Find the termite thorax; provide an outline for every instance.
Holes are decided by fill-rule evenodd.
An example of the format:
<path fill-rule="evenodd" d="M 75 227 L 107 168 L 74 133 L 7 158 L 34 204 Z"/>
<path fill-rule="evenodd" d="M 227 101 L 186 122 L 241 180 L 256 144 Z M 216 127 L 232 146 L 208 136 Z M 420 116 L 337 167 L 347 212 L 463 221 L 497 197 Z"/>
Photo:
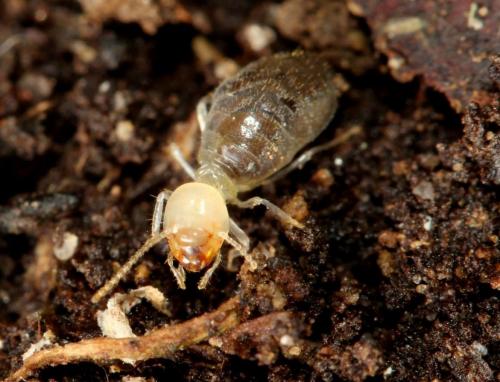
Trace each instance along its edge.
<path fill-rule="evenodd" d="M 208 184 L 212 186 L 217 189 L 221 193 L 225 200 L 235 200 L 238 192 L 236 186 L 224 170 L 219 166 L 213 163 L 205 163 L 200 166 L 197 170 L 195 174 L 195 180 L 202 183 Z"/>

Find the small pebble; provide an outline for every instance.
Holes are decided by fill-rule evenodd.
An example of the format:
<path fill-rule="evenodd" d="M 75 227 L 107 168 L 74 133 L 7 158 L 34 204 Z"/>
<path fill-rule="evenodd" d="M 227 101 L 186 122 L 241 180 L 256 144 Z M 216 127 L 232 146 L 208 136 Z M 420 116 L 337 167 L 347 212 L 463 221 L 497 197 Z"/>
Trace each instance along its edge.
<path fill-rule="evenodd" d="M 250 24 L 243 29 L 243 37 L 246 41 L 251 49 L 255 52 L 259 52 L 263 50 L 273 43 L 276 39 L 276 34 L 273 29 L 267 26 L 256 24 Z"/>
<path fill-rule="evenodd" d="M 79 240 L 78 236 L 70 232 L 65 232 L 63 236 L 62 244 L 54 246 L 54 253 L 55 257 L 61 261 L 66 261 L 72 258 L 76 251 L 78 246 Z"/>
<path fill-rule="evenodd" d="M 431 231 L 432 229 L 433 224 L 433 220 L 431 216 L 426 216 L 424 219 L 424 221 L 423 226 L 426 231 Z"/>
<path fill-rule="evenodd" d="M 294 345 L 294 341 L 292 337 L 289 335 L 283 335 L 280 339 L 280 344 L 283 346 L 292 346 Z"/>
<path fill-rule="evenodd" d="M 433 201 L 435 197 L 434 187 L 433 187 L 432 183 L 431 183 L 427 181 L 420 181 L 412 190 L 413 194 L 418 197 L 425 200 Z"/>
<path fill-rule="evenodd" d="M 134 134 L 135 127 L 131 121 L 127 120 L 122 120 L 117 123 L 115 131 L 118 139 L 119 140 L 123 142 L 126 142 L 131 140 Z"/>

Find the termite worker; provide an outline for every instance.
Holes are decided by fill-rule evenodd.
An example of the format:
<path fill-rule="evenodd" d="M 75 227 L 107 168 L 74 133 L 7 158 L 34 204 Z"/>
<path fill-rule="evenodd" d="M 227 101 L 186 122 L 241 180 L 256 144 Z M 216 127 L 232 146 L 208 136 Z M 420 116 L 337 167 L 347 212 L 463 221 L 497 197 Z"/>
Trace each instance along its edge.
<path fill-rule="evenodd" d="M 249 238 L 229 216 L 226 204 L 233 204 L 242 208 L 251 208 L 262 204 L 276 217 L 286 224 L 301 228 L 302 225 L 278 207 L 265 199 L 254 197 L 244 201 L 238 200 L 238 193 L 250 190 L 262 184 L 276 179 L 294 169 L 300 167 L 316 153 L 332 147 L 352 135 L 353 130 L 331 142 L 313 148 L 305 152 L 292 162 L 298 151 L 317 137 L 329 123 L 336 111 L 340 91 L 334 80 L 334 76 L 328 64 L 315 54 L 298 51 L 291 53 L 281 53 L 255 61 L 244 68 L 235 76 L 221 83 L 214 91 L 199 102 L 196 110 L 201 133 L 201 143 L 198 153 L 199 168 L 195 170 L 185 161 L 177 147 L 172 145 L 172 154 L 194 181 L 180 186 L 173 192 L 165 190 L 158 195 L 153 215 L 151 237 L 91 299 L 95 303 L 109 293 L 143 255 L 153 246 L 165 238 L 169 246 L 167 262 L 180 288 L 185 289 L 185 271 L 198 272 L 209 267 L 198 283 L 198 288 L 204 289 L 221 260 L 220 250 L 223 243 L 227 242 L 241 253 L 247 261 L 252 261 L 249 255 Z M 174 259 L 178 261 L 178 266 L 174 266 Z"/>

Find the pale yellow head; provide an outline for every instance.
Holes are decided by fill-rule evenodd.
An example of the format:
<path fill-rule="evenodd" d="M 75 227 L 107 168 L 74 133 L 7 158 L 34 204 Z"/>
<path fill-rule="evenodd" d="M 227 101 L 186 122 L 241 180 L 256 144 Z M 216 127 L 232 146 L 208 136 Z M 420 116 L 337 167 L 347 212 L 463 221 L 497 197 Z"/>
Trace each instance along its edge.
<path fill-rule="evenodd" d="M 219 252 L 224 241 L 223 237 L 229 233 L 229 216 L 225 201 L 220 192 L 215 188 L 207 184 L 196 182 L 191 182 L 178 187 L 169 198 L 164 213 L 164 222 L 163 227 L 168 233 L 167 237 L 171 253 L 186 270 L 194 272 L 200 271 L 212 263 L 215 257 Z"/>

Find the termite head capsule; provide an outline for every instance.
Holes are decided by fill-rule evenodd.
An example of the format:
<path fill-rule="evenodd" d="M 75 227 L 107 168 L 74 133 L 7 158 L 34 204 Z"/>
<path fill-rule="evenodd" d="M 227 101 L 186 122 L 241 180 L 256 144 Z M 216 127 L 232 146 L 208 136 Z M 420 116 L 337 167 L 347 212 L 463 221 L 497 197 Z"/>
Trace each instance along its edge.
<path fill-rule="evenodd" d="M 229 231 L 229 216 L 225 201 L 220 192 L 215 188 L 207 184 L 196 182 L 191 182 L 178 187 L 170 196 L 164 211 L 164 229 L 168 233 L 167 238 L 171 253 L 187 271 L 198 272 L 211 264 L 219 252 L 225 237 Z"/>

